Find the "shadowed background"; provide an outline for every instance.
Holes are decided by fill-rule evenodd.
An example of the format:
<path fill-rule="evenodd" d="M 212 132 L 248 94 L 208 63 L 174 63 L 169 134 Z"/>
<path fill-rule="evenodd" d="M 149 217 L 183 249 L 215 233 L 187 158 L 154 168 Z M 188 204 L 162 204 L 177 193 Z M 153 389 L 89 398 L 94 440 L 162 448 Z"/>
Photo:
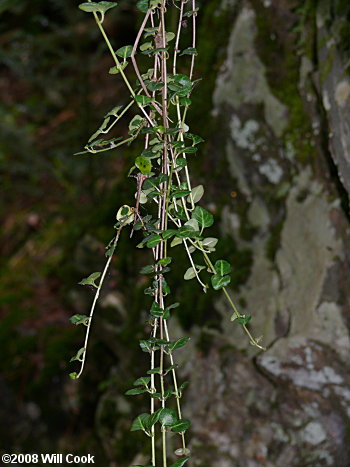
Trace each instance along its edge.
<path fill-rule="evenodd" d="M 189 465 L 205 467 L 346 466 L 350 464 L 349 288 L 350 96 L 350 8 L 346 0 L 209 0 L 200 2 L 196 78 L 203 78 L 195 90 L 189 120 L 191 131 L 205 138 L 205 143 L 190 162 L 194 185 L 203 184 L 207 190 L 201 203 L 215 214 L 216 224 L 210 235 L 220 237 L 216 257 L 225 257 L 234 267 L 231 289 L 242 312 L 253 314 L 251 329 L 255 336 L 262 334 L 266 353 L 257 353 L 230 318 L 230 310 L 219 292 L 203 295 L 199 284 L 181 279 L 189 264 L 177 249 L 169 283 L 180 304 L 171 323 L 173 336 L 191 335 L 191 343 L 178 353 L 181 378 L 192 381 L 183 398 L 185 417 L 191 419 L 190 446 L 195 455 Z M 116 210 L 123 204 L 133 204 L 135 181 L 125 177 L 140 149 L 137 144 L 99 156 L 72 156 L 81 150 L 106 113 L 127 98 L 120 77 L 107 74 L 113 64 L 91 16 L 77 9 L 78 2 L 60 0 L 0 1 L 0 95 L 0 152 L 2 225 L 0 299 L 1 307 L 0 452 L 55 452 L 96 455 L 96 464 L 118 467 L 147 462 L 148 442 L 142 434 L 128 432 L 132 418 L 148 409 L 148 399 L 123 396 L 134 380 L 144 372 L 148 358 L 140 351 L 137 340 L 144 337 L 149 300 L 143 293 L 145 279 L 138 270 L 149 261 L 148 253 L 135 248 L 139 237 L 123 235 L 95 317 L 85 373 L 77 382 L 67 376 L 77 368 L 68 361 L 83 344 L 83 330 L 70 324 L 68 318 L 75 313 L 87 314 L 93 293 L 76 283 L 103 266 L 105 246 L 112 237 Z M 141 19 L 133 1 L 120 0 L 118 8 L 111 10 L 104 21 L 115 48 L 132 43 Z M 118 127 L 119 134 L 127 134 L 127 122 Z M 175 22 L 174 12 L 169 16 L 169 30 Z"/>

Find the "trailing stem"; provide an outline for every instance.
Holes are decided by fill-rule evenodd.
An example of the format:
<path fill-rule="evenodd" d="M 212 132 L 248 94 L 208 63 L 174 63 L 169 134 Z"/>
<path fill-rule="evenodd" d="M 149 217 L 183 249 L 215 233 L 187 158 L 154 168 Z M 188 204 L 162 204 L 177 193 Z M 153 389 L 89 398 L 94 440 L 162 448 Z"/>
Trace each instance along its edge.
<path fill-rule="evenodd" d="M 186 121 L 188 110 L 191 104 L 191 95 L 195 85 L 194 70 L 196 54 L 196 22 L 198 10 L 195 0 L 176 0 L 174 7 L 179 14 L 175 31 L 168 31 L 166 18 L 171 4 L 165 0 L 138 0 L 137 6 L 144 16 L 134 44 L 125 46 L 115 51 L 103 27 L 105 13 L 117 4 L 113 2 L 93 2 L 89 0 L 79 6 L 83 10 L 92 13 L 115 63 L 110 70 L 110 74 L 120 74 L 132 99 L 127 105 L 114 107 L 105 117 L 100 127 L 89 140 L 84 151 L 78 154 L 94 154 L 107 151 L 125 144 L 129 145 L 137 138 L 144 137 L 143 151 L 136 158 L 129 175 L 136 171 L 137 184 L 136 203 L 135 207 L 124 205 L 118 210 L 116 227 L 117 234 L 107 248 L 108 259 L 102 273 L 94 273 L 80 283 L 96 287 L 96 291 L 89 316 L 75 315 L 71 319 L 74 324 L 85 324 L 87 328 L 84 346 L 73 359 L 81 362 L 80 372 L 71 374 L 71 378 L 78 378 L 83 371 L 92 319 L 98 297 L 122 229 L 128 225 L 142 235 L 138 248 L 150 248 L 154 262 L 143 267 L 140 273 L 150 275 L 150 283 L 144 292 L 151 297 L 150 320 L 151 331 L 149 338 L 140 340 L 140 348 L 150 356 L 150 367 L 146 375 L 134 380 L 133 387 L 125 395 L 147 394 L 150 398 L 150 412 L 141 414 L 132 422 L 131 431 L 142 431 L 151 439 L 150 460 L 152 466 L 161 465 L 166 467 L 173 454 L 169 453 L 169 436 L 178 434 L 180 444 L 174 454 L 180 458 L 170 467 L 182 467 L 189 458 L 190 452 L 186 444 L 185 434 L 190 426 L 190 421 L 182 418 L 181 398 L 188 382 L 179 383 L 174 352 L 183 347 L 190 340 L 187 336 L 172 341 L 169 330 L 169 320 L 174 309 L 181 305 L 170 301 L 171 291 L 166 279 L 173 258 L 169 255 L 177 245 L 182 245 L 189 260 L 189 267 L 183 276 L 185 280 L 196 279 L 205 293 L 210 286 L 215 290 L 222 290 L 233 311 L 232 319 L 240 324 L 254 346 L 263 349 L 247 327 L 251 317 L 240 313 L 236 307 L 227 288 L 231 280 L 231 265 L 223 258 L 212 263 L 211 256 L 219 239 L 205 236 L 206 229 L 212 226 L 214 219 L 212 214 L 198 204 L 204 193 L 203 185 L 192 187 L 188 162 L 198 150 L 199 145 L 204 140 L 199 136 L 191 133 Z M 138 112 L 130 121 L 128 137 L 113 138 L 108 140 L 103 139 L 134 104 Z M 184 19 L 191 20 L 191 39 L 188 47 L 182 47 Z M 151 67 L 144 72 L 140 71 L 136 58 L 139 53 L 150 58 Z M 138 82 L 133 88 L 126 68 L 131 62 Z M 178 72 L 180 60 L 182 73 Z"/>

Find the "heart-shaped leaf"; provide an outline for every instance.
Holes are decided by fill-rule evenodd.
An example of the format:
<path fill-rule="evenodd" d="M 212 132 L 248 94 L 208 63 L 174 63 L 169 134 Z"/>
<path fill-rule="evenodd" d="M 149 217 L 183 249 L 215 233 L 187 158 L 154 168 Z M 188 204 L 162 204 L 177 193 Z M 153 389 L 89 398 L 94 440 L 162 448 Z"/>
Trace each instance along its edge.
<path fill-rule="evenodd" d="M 209 227 L 214 224 L 214 219 L 212 214 L 203 208 L 197 205 L 193 212 L 192 217 L 193 218 L 197 220 L 200 226 L 201 227 L 206 228 L 204 227 Z"/>
<path fill-rule="evenodd" d="M 214 289 L 217 290 L 221 289 L 229 284 L 231 280 L 231 277 L 229 276 L 221 276 L 217 274 L 216 274 L 211 277 L 211 282 Z"/>
<path fill-rule="evenodd" d="M 230 273 L 231 271 L 231 266 L 227 261 L 223 260 L 217 260 L 214 266 L 216 272 L 219 276 L 223 276 Z"/>
<path fill-rule="evenodd" d="M 76 355 L 70 359 L 70 362 L 78 360 L 78 361 L 82 361 L 83 360 L 83 356 L 85 351 L 85 347 L 84 347 L 80 349 L 79 349 Z"/>
<path fill-rule="evenodd" d="M 147 241 L 146 246 L 149 248 L 153 248 L 159 244 L 162 240 L 162 236 L 161 238 L 160 235 L 156 234 L 153 234 L 149 240 Z"/>
<path fill-rule="evenodd" d="M 151 415 L 147 413 L 141 413 L 133 422 L 130 431 L 135 431 L 142 430 L 148 432 L 148 425 Z"/>
<path fill-rule="evenodd" d="M 151 378 L 147 376 L 145 377 L 143 377 L 139 378 L 133 382 L 134 387 L 135 386 L 139 386 L 142 385 L 147 386 L 150 381 Z"/>
<path fill-rule="evenodd" d="M 116 52 L 117 55 L 125 60 L 126 60 L 126 58 L 130 57 L 132 53 L 133 47 L 130 45 L 126 45 L 128 46 L 124 46 L 118 49 Z"/>
<path fill-rule="evenodd" d="M 117 4 L 116 2 L 100 1 L 102 2 L 85 2 L 79 5 L 80 9 L 86 12 L 99 13 L 101 14 L 101 22 L 103 22 L 105 13 L 110 9 L 118 5 Z"/>
<path fill-rule="evenodd" d="M 172 351 L 180 348 L 187 344 L 187 342 L 191 339 L 188 337 L 182 337 L 184 338 L 180 338 L 174 342 L 173 341 L 170 345 L 169 343 L 169 349 Z"/>
<path fill-rule="evenodd" d="M 204 193 L 204 189 L 203 185 L 199 185 L 199 186 L 194 187 L 191 192 L 192 196 L 193 202 L 196 203 L 201 199 Z M 189 195 L 188 199 L 189 203 L 191 201 L 191 197 Z"/>
<path fill-rule="evenodd" d="M 178 420 L 176 412 L 174 410 L 166 408 L 162 408 L 159 412 L 159 422 L 164 426 L 172 426 Z"/>
<path fill-rule="evenodd" d="M 79 283 L 81 285 L 91 285 L 95 287 L 95 288 L 99 288 L 98 287 L 95 283 L 95 280 L 99 278 L 101 275 L 101 273 L 100 272 L 96 272 L 91 274 L 86 278 L 82 279 Z"/>
<path fill-rule="evenodd" d="M 173 467 L 182 467 L 189 459 L 189 457 L 188 457 L 181 459 L 170 466 Z"/>
<path fill-rule="evenodd" d="M 133 388 L 135 389 L 131 389 L 125 392 L 125 395 L 137 395 L 147 392 L 147 389 L 145 388 Z"/>
<path fill-rule="evenodd" d="M 178 420 L 175 424 L 171 426 L 171 431 L 178 433 L 181 433 L 187 430 L 190 426 L 190 421 L 188 420 L 180 419 L 182 420 Z"/>
<path fill-rule="evenodd" d="M 151 161 L 143 156 L 138 156 L 135 161 L 135 165 L 141 172 L 141 173 L 146 175 L 150 173 L 152 169 L 152 165 Z"/>
<path fill-rule="evenodd" d="M 164 313 L 164 308 L 163 310 L 157 302 L 153 302 L 152 306 L 151 307 L 150 314 L 153 316 L 158 317 L 162 317 Z"/>
<path fill-rule="evenodd" d="M 136 7 L 142 12 L 146 14 L 149 8 L 149 0 L 139 0 L 136 5 Z"/>
<path fill-rule="evenodd" d="M 83 324 L 87 326 L 88 326 L 89 322 L 89 317 L 85 315 L 76 314 L 76 315 L 71 316 L 69 319 L 72 323 L 76 325 Z"/>

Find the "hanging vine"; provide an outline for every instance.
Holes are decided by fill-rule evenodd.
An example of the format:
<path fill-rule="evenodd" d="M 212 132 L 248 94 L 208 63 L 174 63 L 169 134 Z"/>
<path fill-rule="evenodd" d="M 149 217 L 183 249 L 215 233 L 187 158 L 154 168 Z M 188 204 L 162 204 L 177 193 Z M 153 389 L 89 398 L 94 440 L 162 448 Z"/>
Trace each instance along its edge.
<path fill-rule="evenodd" d="M 118 4 L 114 2 L 86 2 L 78 6 L 81 10 L 92 13 L 115 63 L 108 73 L 120 74 L 130 95 L 129 104 L 115 106 L 105 117 L 100 127 L 90 138 L 83 151 L 77 154 L 98 154 L 131 143 L 137 138 L 143 138 L 145 148 L 135 159 L 135 163 L 128 173 L 135 176 L 137 183 L 135 206 L 121 206 L 117 214 L 116 233 L 106 249 L 106 264 L 102 272 L 94 272 L 79 284 L 93 286 L 96 290 L 89 315 L 75 315 L 70 318 L 75 325 L 82 324 L 86 326 L 85 344 L 71 360 L 80 362 L 80 371 L 69 374 L 72 379 L 79 378 L 83 371 L 94 310 L 122 230 L 127 227 L 143 237 L 137 247 L 150 249 L 153 262 L 143 267 L 141 273 L 150 276 L 152 283 L 144 291 L 150 298 L 150 320 L 152 331 L 149 338 L 140 340 L 140 348 L 150 356 L 150 366 L 145 375 L 135 380 L 133 388 L 127 391 L 127 395 L 149 394 L 150 400 L 150 411 L 139 415 L 132 423 L 131 431 L 142 430 L 150 439 L 150 466 L 168 466 L 167 438 L 170 432 L 179 433 L 179 446 L 175 453 L 181 458 L 170 467 L 181 467 L 188 461 L 190 452 L 186 445 L 185 433 L 190 426 L 190 421 L 182 417 L 181 399 L 188 382 L 178 383 L 175 352 L 188 343 L 188 337 L 171 340 L 168 323 L 172 313 L 180 304 L 171 302 L 171 292 L 166 279 L 173 260 L 172 249 L 181 245 L 185 250 L 190 265 L 183 276 L 185 280 L 196 279 L 205 294 L 210 285 L 214 290 L 222 290 L 233 311 L 231 319 L 242 326 L 252 345 L 263 348 L 250 332 L 247 326 L 252 316 L 241 314 L 237 309 L 227 288 L 231 280 L 231 266 L 225 259 L 211 260 L 218 239 L 206 235 L 206 229 L 212 226 L 214 221 L 213 215 L 198 204 L 204 193 L 203 185 L 192 187 L 188 163 L 204 140 L 199 136 L 191 133 L 186 119 L 191 103 L 191 94 L 197 82 L 194 78 L 194 67 L 197 54 L 196 43 L 196 23 L 198 11 L 195 0 L 175 0 L 172 5 L 164 0 L 139 0 L 136 7 L 145 15 L 134 44 L 125 46 L 115 51 L 103 26 L 106 12 Z M 138 114 L 130 120 L 128 138 L 104 138 L 133 105 L 138 108 Z M 185 21 L 192 24 L 192 42 L 182 49 L 180 44 Z M 167 27 L 168 8 L 176 8 L 178 19 L 176 29 L 171 32 Z M 140 54 L 147 56 L 152 63 L 146 72 L 140 72 L 136 58 Z M 137 84 L 133 87 L 125 70 L 130 62 L 137 77 Z M 181 67 L 188 66 L 188 74 L 178 73 L 178 63 L 181 59 Z M 210 276 L 209 286 L 207 280 L 208 272 Z"/>

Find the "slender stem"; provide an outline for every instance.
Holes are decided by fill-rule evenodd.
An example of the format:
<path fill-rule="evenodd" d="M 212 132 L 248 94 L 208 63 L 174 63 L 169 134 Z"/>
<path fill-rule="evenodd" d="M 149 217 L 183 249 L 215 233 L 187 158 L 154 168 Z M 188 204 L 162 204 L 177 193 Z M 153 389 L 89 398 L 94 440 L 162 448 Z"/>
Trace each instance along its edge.
<path fill-rule="evenodd" d="M 192 0 L 193 15 L 192 16 L 192 48 L 196 49 L 196 15 L 197 15 L 195 11 L 196 7 L 196 1 L 194 0 Z M 190 79 L 192 79 L 193 75 L 194 66 L 195 58 L 195 54 L 192 55 L 191 64 L 190 75 Z"/>
<path fill-rule="evenodd" d="M 222 289 L 234 312 L 235 317 L 238 318 L 242 318 L 245 317 L 241 315 L 237 309 L 226 288 L 224 286 Z M 255 338 L 254 338 L 245 324 L 241 325 L 247 334 L 250 340 L 251 344 L 261 349 L 261 350 L 265 350 L 265 348 L 258 343 Z M 216 271 L 207 253 L 203 252 L 203 255 L 212 272 L 213 272 L 215 275 Z"/>
<path fill-rule="evenodd" d="M 176 69 L 177 57 L 179 50 L 179 44 L 181 32 L 182 25 L 183 13 L 185 1 L 183 0 L 181 2 L 179 16 L 177 32 L 174 50 L 173 67 L 173 72 L 174 76 L 176 73 Z"/>
<path fill-rule="evenodd" d="M 178 389 L 177 378 L 175 369 L 172 369 L 172 372 L 174 387 L 176 397 L 177 409 L 179 419 L 182 419 L 182 414 L 180 402 L 180 395 Z M 164 327 L 165 335 L 167 340 L 170 341 L 170 338 L 167 325 L 166 320 L 164 320 Z M 185 452 L 186 446 L 185 437 L 184 433 L 181 433 L 183 449 Z M 171 352 L 169 356 L 170 358 L 170 362 L 172 367 L 174 364 L 174 359 L 172 353 Z"/>
<path fill-rule="evenodd" d="M 79 372 L 75 378 L 78 379 L 81 375 L 83 371 L 85 364 L 90 330 L 95 309 L 96 304 L 99 297 L 100 291 L 113 256 L 113 254 L 111 254 L 108 259 L 105 266 L 100 279 L 94 298 L 89 315 L 84 344 L 84 350 L 81 362 L 81 367 Z M 112 245 L 113 251 L 114 251 L 117 245 L 120 235 L 121 231 L 125 224 L 124 222 L 118 229 L 117 234 L 114 241 Z"/>
<path fill-rule="evenodd" d="M 156 460 L 155 437 L 155 427 L 153 424 L 151 431 L 151 447 L 152 465 L 155 466 L 156 464 Z M 151 369 L 152 371 L 155 367 L 155 352 L 152 348 L 151 353 Z M 153 372 L 151 375 L 151 390 L 152 392 L 156 392 L 155 385 L 155 376 Z M 157 333 L 157 329 L 158 319 L 155 319 L 152 335 L 153 338 L 155 338 Z M 150 411 L 152 415 L 155 411 L 155 400 L 152 396 L 151 399 L 151 404 Z"/>
<path fill-rule="evenodd" d="M 97 15 L 94 11 L 94 16 L 97 24 L 103 36 L 112 56 L 121 75 L 126 85 L 130 92 L 132 97 L 134 98 L 136 94 L 131 86 L 129 81 L 126 76 L 123 70 L 120 62 L 117 57 L 111 44 L 107 36 L 100 20 Z M 154 122 L 152 122 L 149 118 L 147 113 L 141 104 L 138 104 L 138 106 L 142 112 L 150 122 L 151 126 L 155 126 Z"/>

